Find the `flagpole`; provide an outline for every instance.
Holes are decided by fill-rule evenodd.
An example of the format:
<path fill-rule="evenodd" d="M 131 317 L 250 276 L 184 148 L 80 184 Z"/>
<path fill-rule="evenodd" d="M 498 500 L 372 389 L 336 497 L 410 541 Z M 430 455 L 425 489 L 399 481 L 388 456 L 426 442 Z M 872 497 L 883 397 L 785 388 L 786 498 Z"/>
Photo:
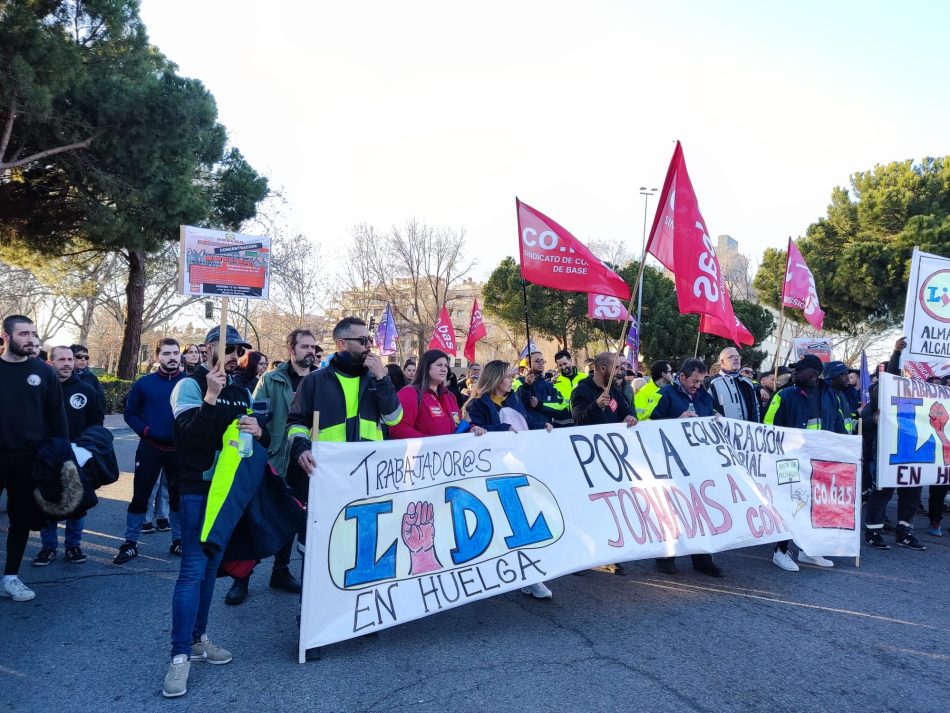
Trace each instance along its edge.
<path fill-rule="evenodd" d="M 627 307 L 627 319 L 625 319 L 620 338 L 619 346 L 614 358 L 606 388 L 604 390 L 604 394 L 609 393 L 614 371 L 619 360 L 620 354 L 625 344 L 628 328 L 631 321 L 629 317 L 632 314 L 633 304 L 638 292 L 632 290 L 631 295 Z M 640 263 L 637 280 L 635 284 L 640 284 L 643 278 L 645 263 L 646 247 L 644 244 L 644 248 Z M 642 325 L 637 321 L 638 337 L 638 343 L 642 343 Z M 639 363 L 639 350 L 636 357 Z"/>
<path fill-rule="evenodd" d="M 527 340 L 526 344 L 527 356 L 527 361 L 530 365 L 531 355 L 531 344 L 529 322 L 529 313 L 527 291 L 527 282 L 523 276 L 522 281 L 524 308 L 524 315 L 526 331 L 526 336 Z"/>
<path fill-rule="evenodd" d="M 781 285 L 780 300 L 781 305 L 779 330 L 776 342 L 776 348 L 773 369 L 774 373 L 773 380 L 774 393 L 778 392 L 778 385 L 777 376 L 779 364 L 779 352 L 781 348 L 781 339 L 784 327 L 785 320 L 784 299 L 784 291 L 788 273 L 788 267 L 791 238 L 789 235 L 786 253 L 786 264 Z"/>
<path fill-rule="evenodd" d="M 701 335 L 702 334 L 701 327 L 701 315 L 700 317 L 700 323 L 698 327 L 697 339 L 694 351 L 694 358 L 698 358 L 698 351 Z"/>

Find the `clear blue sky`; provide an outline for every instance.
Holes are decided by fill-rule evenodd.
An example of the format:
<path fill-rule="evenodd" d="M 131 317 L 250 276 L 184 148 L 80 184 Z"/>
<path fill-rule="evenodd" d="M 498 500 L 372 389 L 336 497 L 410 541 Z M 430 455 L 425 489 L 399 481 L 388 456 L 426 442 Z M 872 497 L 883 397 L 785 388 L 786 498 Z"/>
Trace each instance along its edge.
<path fill-rule="evenodd" d="M 948 3 L 818 2 L 777 3 L 489 2 L 469 4 L 439 2 L 265 3 L 237 0 L 143 0 L 142 14 L 153 42 L 189 76 L 201 79 L 217 98 L 221 120 L 252 164 L 285 190 L 291 223 L 332 252 L 345 242 L 351 226 L 364 220 L 381 228 L 410 219 L 465 228 L 482 277 L 507 254 L 517 255 L 514 195 L 556 219 L 583 240 L 623 241 L 639 253 L 643 218 L 640 185 L 661 186 L 675 139 L 680 139 L 707 224 L 714 234 L 731 233 L 745 253 L 759 255 L 766 246 L 781 246 L 824 212 L 834 185 L 845 185 L 850 173 L 894 160 L 948 154 L 948 60 L 943 38 L 950 23 Z"/>

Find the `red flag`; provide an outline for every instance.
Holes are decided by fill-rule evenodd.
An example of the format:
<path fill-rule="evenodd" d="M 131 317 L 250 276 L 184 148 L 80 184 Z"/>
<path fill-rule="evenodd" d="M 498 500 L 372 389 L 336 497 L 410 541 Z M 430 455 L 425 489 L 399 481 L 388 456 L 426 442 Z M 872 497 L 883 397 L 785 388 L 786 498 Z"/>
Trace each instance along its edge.
<path fill-rule="evenodd" d="M 475 362 L 475 350 L 476 342 L 487 336 L 487 330 L 483 320 L 482 314 L 476 299 L 473 304 L 468 334 L 463 354 L 469 362 Z"/>
<path fill-rule="evenodd" d="M 681 314 L 694 313 L 710 316 L 728 332 L 728 338 L 739 343 L 736 320 L 729 294 L 688 174 L 681 145 L 677 142 L 665 180 L 647 247 L 647 251 L 674 273 L 679 310 Z"/>
<path fill-rule="evenodd" d="M 453 356 L 457 354 L 457 344 L 455 336 L 455 331 L 451 321 L 449 313 L 445 305 L 443 305 L 439 318 L 435 326 L 433 336 L 428 345 L 428 349 L 440 349 Z"/>
<path fill-rule="evenodd" d="M 591 319 L 600 320 L 600 319 L 607 320 L 624 321 L 630 317 L 625 306 L 618 298 L 611 296 L 588 293 L 588 315 Z"/>
<path fill-rule="evenodd" d="M 535 284 L 563 291 L 590 292 L 615 296 L 622 299 L 629 299 L 631 292 L 630 288 L 622 278 L 593 255 L 582 243 L 556 222 L 516 198 L 522 276 L 526 280 Z"/>
<path fill-rule="evenodd" d="M 703 314 L 700 319 L 700 332 L 710 334 L 728 339 L 733 339 L 731 332 L 726 325 L 713 316 Z M 755 340 L 753 336 L 739 319 L 735 318 L 738 340 L 735 340 L 739 346 L 746 345 L 750 346 L 754 344 Z"/>
<path fill-rule="evenodd" d="M 824 313 L 820 308 L 813 275 L 807 266 L 800 252 L 794 242 L 790 238 L 787 254 L 786 272 L 782 295 L 782 305 L 804 310 L 805 319 L 817 330 L 821 330 L 823 326 Z"/>

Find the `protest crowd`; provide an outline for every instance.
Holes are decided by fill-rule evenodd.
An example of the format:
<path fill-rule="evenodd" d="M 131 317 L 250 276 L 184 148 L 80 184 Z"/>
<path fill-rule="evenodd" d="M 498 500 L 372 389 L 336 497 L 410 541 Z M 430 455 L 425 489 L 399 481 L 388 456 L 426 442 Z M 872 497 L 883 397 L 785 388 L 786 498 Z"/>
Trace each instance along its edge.
<path fill-rule="evenodd" d="M 237 606 L 248 596 L 248 584 L 259 558 L 236 558 L 229 538 L 271 538 L 274 557 L 269 586 L 295 594 L 301 593 L 301 582 L 290 568 L 293 541 L 305 553 L 303 510 L 308 496 L 308 476 L 316 468 L 311 441 L 346 442 L 435 437 L 468 431 L 476 438 L 490 431 L 523 431 L 618 423 L 634 428 L 642 421 L 720 416 L 792 428 L 818 429 L 859 436 L 864 440 L 865 543 L 872 548 L 887 549 L 885 511 L 895 489 L 874 487 L 877 400 L 874 373 L 868 402 L 861 407 L 860 371 L 809 355 L 775 372 L 761 374 L 741 363 L 736 348 L 723 349 L 712 377 L 703 360 L 656 361 L 642 377 L 630 362 L 609 351 L 596 355 L 582 371 L 567 350 L 555 354 L 556 371 L 546 371 L 543 353 L 535 350 L 515 365 L 497 360 L 471 365 L 463 380 L 454 379 L 447 352 L 431 348 L 406 370 L 384 362 L 373 350 L 374 337 L 362 319 L 347 316 L 334 327 L 332 352 L 326 356 L 310 330 L 300 327 L 287 335 L 285 356 L 274 370 L 260 368 L 266 359 L 232 327 L 210 329 L 203 345 L 182 345 L 168 337 L 155 346 L 156 370 L 136 381 L 126 401 L 124 418 L 139 438 L 133 492 L 115 565 L 127 564 L 137 557 L 142 533 L 172 532 L 170 554 L 180 556 L 180 570 L 172 598 L 172 656 L 162 693 L 170 698 L 185 693 L 191 662 L 228 663 L 232 655 L 207 637 L 209 610 L 219 574 L 232 576 L 225 602 Z M 27 315 L 9 315 L 3 321 L 2 392 L 17 408 L 4 408 L 0 465 L 10 521 L 1 594 L 19 603 L 36 595 L 18 576 L 31 530 L 40 530 L 42 546 L 32 557 L 32 566 L 48 566 L 58 555 L 57 522 L 65 520 L 64 560 L 77 566 L 87 560 L 82 551 L 83 516 L 95 503 L 95 488 L 119 478 L 109 432 L 103 428 L 102 393 L 84 345 L 54 346 L 42 360 L 35 328 Z M 221 444 L 228 436 L 252 438 L 266 451 L 266 475 L 282 497 L 256 514 L 255 533 L 236 527 L 243 512 L 230 506 L 245 463 L 223 462 Z M 898 517 L 892 543 L 911 550 L 925 550 L 911 529 L 924 494 L 917 488 L 898 488 Z M 832 568 L 831 559 L 799 550 L 795 559 L 787 541 L 777 544 L 772 560 L 781 570 L 797 572 L 799 562 Z M 946 486 L 929 486 L 929 534 L 941 537 Z M 712 577 L 725 576 L 711 555 L 693 555 L 693 568 Z M 542 599 L 554 596 L 545 582 L 521 589 L 526 595 Z M 904 338 L 882 369 L 896 374 Z M 411 513 L 420 526 L 432 521 L 431 505 Z M 227 493 L 211 485 L 227 471 L 234 482 Z M 675 573 L 674 558 L 656 560 L 660 572 Z M 60 475 L 69 470 L 71 487 L 56 488 Z M 622 575 L 619 563 L 602 569 Z M 219 500 L 213 520 L 209 503 Z"/>

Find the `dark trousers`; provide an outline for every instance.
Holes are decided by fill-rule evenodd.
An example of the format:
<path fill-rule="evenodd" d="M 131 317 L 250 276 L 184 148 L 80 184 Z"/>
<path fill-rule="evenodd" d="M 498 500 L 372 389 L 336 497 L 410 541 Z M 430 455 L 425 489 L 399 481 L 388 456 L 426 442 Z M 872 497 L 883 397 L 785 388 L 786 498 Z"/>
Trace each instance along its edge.
<path fill-rule="evenodd" d="M 867 501 L 865 527 L 870 530 L 882 529 L 884 524 L 887 506 L 896 490 L 898 495 L 898 521 L 909 526 L 916 511 L 922 488 L 918 487 L 904 487 L 900 488 L 886 488 L 872 491 Z"/>
<path fill-rule="evenodd" d="M 133 485 L 133 496 L 128 508 L 128 513 L 145 515 L 147 511 L 149 498 L 163 469 L 168 480 L 170 509 L 178 512 L 178 473 L 176 452 L 161 450 L 144 441 L 140 441 L 137 449 Z"/>
<path fill-rule="evenodd" d="M 7 491 L 7 509 L 10 522 L 7 541 L 4 575 L 17 575 L 28 542 L 30 529 L 39 529 L 39 521 L 44 519 L 33 499 L 32 470 L 35 454 L 34 450 L 13 451 L 4 450 L 0 452 L 0 492 Z"/>
<path fill-rule="evenodd" d="M 944 500 L 950 487 L 946 485 L 929 485 L 928 502 L 928 514 L 932 527 L 939 527 L 942 519 L 944 504 Z"/>

